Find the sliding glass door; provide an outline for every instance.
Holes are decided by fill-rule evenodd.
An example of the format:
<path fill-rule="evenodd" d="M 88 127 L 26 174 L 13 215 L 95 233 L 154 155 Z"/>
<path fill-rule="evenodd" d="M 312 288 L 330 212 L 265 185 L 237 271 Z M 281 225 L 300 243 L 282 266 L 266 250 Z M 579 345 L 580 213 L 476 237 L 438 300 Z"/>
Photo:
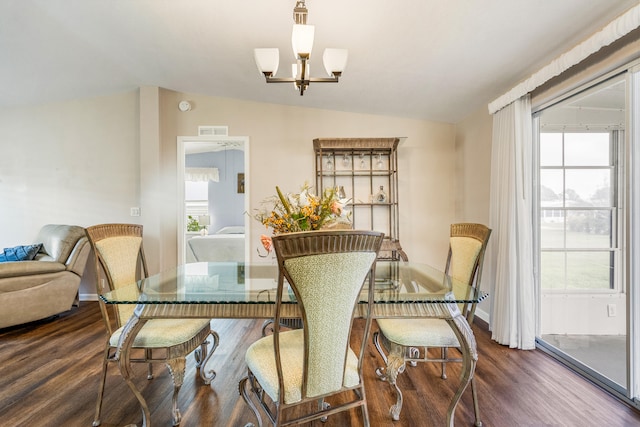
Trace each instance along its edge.
<path fill-rule="evenodd" d="M 633 189 L 631 179 L 631 137 L 627 136 L 629 78 L 626 72 L 573 95 L 537 113 L 535 119 L 538 179 L 537 184 L 538 203 L 537 225 L 539 305 L 539 323 L 538 344 L 583 374 L 621 396 L 630 397 L 635 394 L 629 390 L 632 379 L 630 321 L 628 313 L 630 287 L 639 285 L 630 281 L 630 271 L 634 260 L 630 260 L 631 237 L 630 204 Z"/>

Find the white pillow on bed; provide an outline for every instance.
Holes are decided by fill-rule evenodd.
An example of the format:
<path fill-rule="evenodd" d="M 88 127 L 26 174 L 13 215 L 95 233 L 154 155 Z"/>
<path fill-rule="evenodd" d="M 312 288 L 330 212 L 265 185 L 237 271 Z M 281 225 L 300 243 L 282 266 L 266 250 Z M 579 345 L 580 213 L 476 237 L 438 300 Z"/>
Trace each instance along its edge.
<path fill-rule="evenodd" d="M 244 234 L 245 230 L 244 231 L 244 226 L 228 226 L 222 228 L 215 233 L 216 234 Z"/>

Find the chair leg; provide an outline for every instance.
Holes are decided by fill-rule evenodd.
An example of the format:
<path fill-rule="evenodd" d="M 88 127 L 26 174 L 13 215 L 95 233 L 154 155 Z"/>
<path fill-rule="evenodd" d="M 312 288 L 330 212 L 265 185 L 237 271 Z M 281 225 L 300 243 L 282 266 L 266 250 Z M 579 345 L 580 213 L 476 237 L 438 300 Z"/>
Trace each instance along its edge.
<path fill-rule="evenodd" d="M 174 385 L 174 389 L 172 399 L 172 404 L 173 426 L 178 426 L 181 421 L 181 414 L 178 405 L 178 393 L 183 383 L 186 369 L 186 361 L 185 357 L 179 357 L 181 358 L 171 359 L 166 362 L 172 377 Z"/>
<path fill-rule="evenodd" d="M 281 329 L 282 327 L 290 329 L 302 329 L 302 319 L 298 318 L 285 318 L 281 320 L 280 325 Z M 274 319 L 268 319 L 264 321 L 262 328 L 262 335 L 263 337 L 269 334 L 269 333 L 273 333 L 273 327 Z"/>
<path fill-rule="evenodd" d="M 258 409 L 253 402 L 247 391 L 247 387 L 251 387 L 252 392 L 257 393 L 259 392 L 256 386 L 256 381 L 250 370 L 247 376 L 243 377 L 239 382 L 238 390 L 243 399 L 249 406 L 255 415 L 258 421 L 258 426 L 262 427 L 262 420 Z M 251 423 L 247 423 L 244 427 L 255 426 Z"/>
<path fill-rule="evenodd" d="M 200 375 L 205 384 L 205 385 L 209 385 L 214 378 L 216 377 L 217 373 L 212 369 L 206 370 L 207 363 L 214 353 L 218 346 L 220 341 L 219 336 L 215 331 L 211 330 L 210 334 L 212 338 L 212 346 L 210 350 L 207 349 L 208 339 L 201 344 L 200 349 L 197 349 L 194 355 L 196 359 L 197 363 L 197 367 L 200 371 Z"/>
<path fill-rule="evenodd" d="M 420 350 L 416 347 L 410 347 L 408 348 L 409 356 L 412 359 L 418 359 L 420 356 Z M 410 360 L 408 361 L 410 366 L 415 367 L 417 366 L 417 361 L 415 360 Z M 425 353 L 427 349 L 428 348 L 424 348 Z"/>
<path fill-rule="evenodd" d="M 273 325 L 274 321 L 273 319 L 268 319 L 264 321 L 261 331 L 262 335 L 262 337 L 264 337 L 268 334 L 269 328 L 271 332 L 273 332 L 273 328 L 272 323 Z"/>
<path fill-rule="evenodd" d="M 330 404 L 323 399 L 325 398 L 322 398 L 318 400 L 318 410 L 319 412 L 324 411 L 330 408 Z M 327 422 L 328 418 L 327 416 L 324 416 L 319 419 L 324 423 Z"/>
<path fill-rule="evenodd" d="M 448 348 L 446 347 L 442 347 L 441 350 L 441 357 L 443 361 L 441 365 L 441 378 L 443 379 L 447 379 L 446 368 L 446 362 L 444 362 L 445 359 L 446 360 L 448 356 Z"/>
<path fill-rule="evenodd" d="M 386 366 L 388 361 L 387 357 L 382 348 L 380 341 L 380 332 L 374 332 L 372 337 L 374 345 L 378 352 L 381 356 Z M 379 379 L 386 380 L 386 376 L 384 373 L 384 367 L 378 367 L 375 372 Z"/>
<path fill-rule="evenodd" d="M 477 427 L 481 427 L 482 425 L 480 415 L 478 398 L 476 382 L 475 377 L 471 379 L 471 386 L 473 401 L 475 417 L 475 424 L 473 424 Z"/>
<path fill-rule="evenodd" d="M 398 345 L 394 343 L 390 343 L 390 349 L 388 357 L 384 352 L 380 343 L 380 332 L 376 331 L 373 335 L 374 345 L 382 357 L 385 363 L 385 368 L 378 367 L 375 372 L 379 379 L 386 381 L 394 387 L 396 394 L 396 403 L 391 406 L 389 413 L 395 421 L 399 420 L 399 416 L 403 405 L 403 398 L 402 393 L 396 382 L 397 376 L 405 370 L 406 364 L 404 356 L 405 352 L 405 347 Z"/>
<path fill-rule="evenodd" d="M 391 343 L 385 370 L 384 371 L 385 379 L 394 387 L 396 394 L 396 403 L 390 407 L 389 412 L 393 420 L 398 421 L 403 404 L 403 398 L 402 393 L 397 384 L 397 376 L 404 372 L 406 368 L 405 353 L 407 349 L 403 346 L 393 343 Z"/>
<path fill-rule="evenodd" d="M 196 369 L 200 370 L 203 365 L 203 361 L 207 358 L 208 352 L 208 346 L 209 342 L 210 341 L 206 340 L 201 343 L 200 347 L 195 349 L 194 354 L 194 358 L 196 362 Z"/>
<path fill-rule="evenodd" d="M 394 379 L 389 381 L 394 388 L 396 393 L 396 403 L 390 407 L 389 413 L 394 421 L 398 421 L 403 404 L 403 398 L 402 393 L 400 389 L 397 384 L 395 377 Z"/>
<path fill-rule="evenodd" d="M 147 365 L 147 379 L 149 380 L 153 379 L 153 363 L 149 362 Z M 152 360 L 153 356 L 152 351 L 153 350 L 149 348 L 145 349 L 145 356 L 146 360 Z"/>
<path fill-rule="evenodd" d="M 370 427 L 369 415 L 367 405 L 367 400 L 366 398 L 364 386 L 362 386 L 359 393 L 360 397 L 363 401 L 362 405 L 360 405 L 361 407 L 363 417 L 363 421 L 364 427 Z"/>
<path fill-rule="evenodd" d="M 93 427 L 98 427 L 101 423 L 101 412 L 102 404 L 104 393 L 107 371 L 109 360 L 109 347 L 107 344 L 104 354 L 102 371 L 96 404 L 95 414 L 93 424 L 92 422 Z"/>

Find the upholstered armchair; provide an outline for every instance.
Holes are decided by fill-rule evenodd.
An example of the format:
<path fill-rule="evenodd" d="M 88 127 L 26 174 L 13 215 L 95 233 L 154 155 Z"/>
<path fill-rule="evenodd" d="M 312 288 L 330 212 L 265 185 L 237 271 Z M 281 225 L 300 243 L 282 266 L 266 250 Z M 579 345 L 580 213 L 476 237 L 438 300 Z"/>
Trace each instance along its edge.
<path fill-rule="evenodd" d="M 78 304 L 78 291 L 90 250 L 84 228 L 79 226 L 50 224 L 42 227 L 35 240 L 35 245 L 41 245 L 31 260 L 0 262 L 0 328 L 18 325 L 46 318 L 70 310 L 74 304 Z"/>

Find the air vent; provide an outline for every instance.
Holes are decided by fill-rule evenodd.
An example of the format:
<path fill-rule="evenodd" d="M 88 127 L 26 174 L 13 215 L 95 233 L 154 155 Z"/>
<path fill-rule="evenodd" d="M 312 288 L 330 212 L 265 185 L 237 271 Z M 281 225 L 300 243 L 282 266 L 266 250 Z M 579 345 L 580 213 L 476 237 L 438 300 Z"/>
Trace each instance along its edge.
<path fill-rule="evenodd" d="M 198 126 L 198 136 L 228 136 L 228 126 Z"/>

